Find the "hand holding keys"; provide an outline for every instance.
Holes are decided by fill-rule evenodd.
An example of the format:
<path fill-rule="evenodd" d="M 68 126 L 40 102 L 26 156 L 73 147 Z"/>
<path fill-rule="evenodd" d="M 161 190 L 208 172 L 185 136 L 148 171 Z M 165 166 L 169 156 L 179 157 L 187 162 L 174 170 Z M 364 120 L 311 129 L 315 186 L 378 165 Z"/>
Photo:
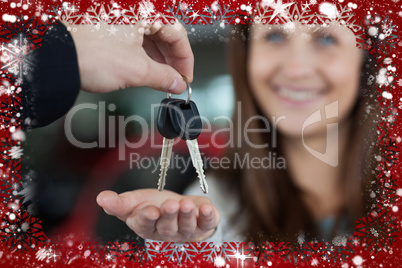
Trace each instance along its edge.
<path fill-rule="evenodd" d="M 158 113 L 157 126 L 158 130 L 163 137 L 163 144 L 161 157 L 160 159 L 161 171 L 158 183 L 158 187 L 159 191 L 162 191 L 166 183 L 167 170 L 169 166 L 175 137 L 179 137 L 185 140 L 189 149 L 191 158 L 200 180 L 200 187 L 204 193 L 208 193 L 208 188 L 203 169 L 203 164 L 198 145 L 197 138 L 201 132 L 202 124 L 198 110 L 194 102 L 190 100 L 191 96 L 191 86 L 185 77 L 183 77 L 187 85 L 189 92 L 187 100 L 176 99 L 170 98 L 170 94 L 168 94 L 169 97 L 162 100 Z"/>

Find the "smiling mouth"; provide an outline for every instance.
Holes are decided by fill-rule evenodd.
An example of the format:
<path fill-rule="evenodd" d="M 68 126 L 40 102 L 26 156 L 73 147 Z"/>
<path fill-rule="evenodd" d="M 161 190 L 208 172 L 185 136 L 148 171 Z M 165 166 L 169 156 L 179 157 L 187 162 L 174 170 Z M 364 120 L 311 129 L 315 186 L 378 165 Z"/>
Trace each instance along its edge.
<path fill-rule="evenodd" d="M 313 90 L 304 90 L 299 88 L 295 89 L 288 87 L 275 87 L 275 90 L 279 96 L 290 101 L 295 102 L 306 102 L 311 101 L 317 99 L 323 95 L 324 91 L 320 90 L 321 91 Z"/>

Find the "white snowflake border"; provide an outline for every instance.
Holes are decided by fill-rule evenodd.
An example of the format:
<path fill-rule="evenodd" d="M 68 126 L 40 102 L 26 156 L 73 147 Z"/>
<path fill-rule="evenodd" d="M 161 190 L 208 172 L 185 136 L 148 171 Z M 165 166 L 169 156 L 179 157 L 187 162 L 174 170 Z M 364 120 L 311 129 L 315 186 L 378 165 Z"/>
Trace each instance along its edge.
<path fill-rule="evenodd" d="M 230 6 L 222 4 L 216 2 L 204 8 L 203 12 L 194 11 L 189 4 L 178 3 L 172 6 L 169 6 L 165 13 L 161 13 L 157 12 L 150 2 L 144 2 L 140 4 L 132 6 L 127 10 L 123 9 L 117 5 L 108 5 L 102 4 L 90 7 L 84 14 L 77 14 L 78 10 L 69 4 L 54 7 L 45 14 L 45 19 L 52 18 L 66 20 L 72 24 L 89 24 L 98 25 L 100 21 L 104 21 L 110 24 L 121 24 L 152 23 L 168 23 L 173 24 L 177 22 L 188 24 L 212 24 L 220 20 L 222 24 L 241 23 L 250 23 L 253 17 L 254 23 L 266 23 L 281 24 L 297 21 L 304 24 L 315 24 L 324 25 L 329 23 L 334 20 L 350 28 L 355 34 L 358 47 L 363 47 L 365 34 L 362 31 L 362 26 L 356 23 L 356 19 L 346 6 L 337 5 L 338 15 L 331 18 L 325 15 L 319 14 L 312 14 L 307 6 L 289 5 L 285 7 L 282 5 L 257 5 L 252 8 L 246 8 L 242 12 L 237 12 L 231 9 Z M 161 250 L 153 249 L 154 254 L 164 252 L 168 257 L 170 261 L 175 260 L 179 262 L 192 260 L 193 256 L 203 252 L 191 245 L 184 245 L 186 246 L 167 243 Z M 214 250 L 210 249 L 204 249 L 204 252 L 219 253 L 221 248 L 213 246 Z M 222 258 L 225 260 L 229 255 L 218 254 L 214 258 Z M 10 155 L 13 160 L 17 155 L 18 147 L 14 153 L 10 152 Z M 151 253 L 153 244 L 148 244 L 147 250 Z M 231 247 L 229 251 L 234 250 L 230 244 L 226 244 Z"/>

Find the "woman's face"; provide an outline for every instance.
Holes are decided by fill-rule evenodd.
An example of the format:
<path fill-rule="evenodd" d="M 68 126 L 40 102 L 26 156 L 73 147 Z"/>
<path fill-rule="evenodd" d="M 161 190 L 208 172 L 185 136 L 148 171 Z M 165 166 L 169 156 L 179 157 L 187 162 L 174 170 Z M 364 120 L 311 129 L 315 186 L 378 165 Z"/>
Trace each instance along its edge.
<path fill-rule="evenodd" d="M 362 59 L 362 53 L 356 46 L 354 33 L 344 26 L 332 25 L 327 27 L 295 24 L 283 25 L 258 25 L 252 26 L 249 44 L 248 75 L 251 89 L 261 109 L 272 122 L 282 116 L 287 116 L 277 124 L 278 130 L 286 136 L 301 136 L 303 124 L 308 117 L 318 110 L 321 110 L 321 121 L 305 128 L 304 136 L 325 133 L 327 123 L 341 122 L 345 120 L 357 100 Z M 326 121 L 325 106 L 337 101 L 337 117 Z"/>

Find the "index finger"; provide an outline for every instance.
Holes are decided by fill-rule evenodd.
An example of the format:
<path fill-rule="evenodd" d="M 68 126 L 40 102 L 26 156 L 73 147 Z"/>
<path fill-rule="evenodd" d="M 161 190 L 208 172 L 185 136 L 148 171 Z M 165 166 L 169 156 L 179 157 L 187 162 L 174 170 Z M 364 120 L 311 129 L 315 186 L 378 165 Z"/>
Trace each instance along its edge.
<path fill-rule="evenodd" d="M 187 33 L 183 25 L 177 22 L 171 26 L 170 24 L 159 27 L 151 27 L 149 33 L 146 33 L 147 37 L 153 40 L 165 58 L 167 64 L 168 64 L 178 71 L 181 75 L 185 76 L 190 83 L 193 79 L 194 61 L 194 57 L 191 48 Z"/>

